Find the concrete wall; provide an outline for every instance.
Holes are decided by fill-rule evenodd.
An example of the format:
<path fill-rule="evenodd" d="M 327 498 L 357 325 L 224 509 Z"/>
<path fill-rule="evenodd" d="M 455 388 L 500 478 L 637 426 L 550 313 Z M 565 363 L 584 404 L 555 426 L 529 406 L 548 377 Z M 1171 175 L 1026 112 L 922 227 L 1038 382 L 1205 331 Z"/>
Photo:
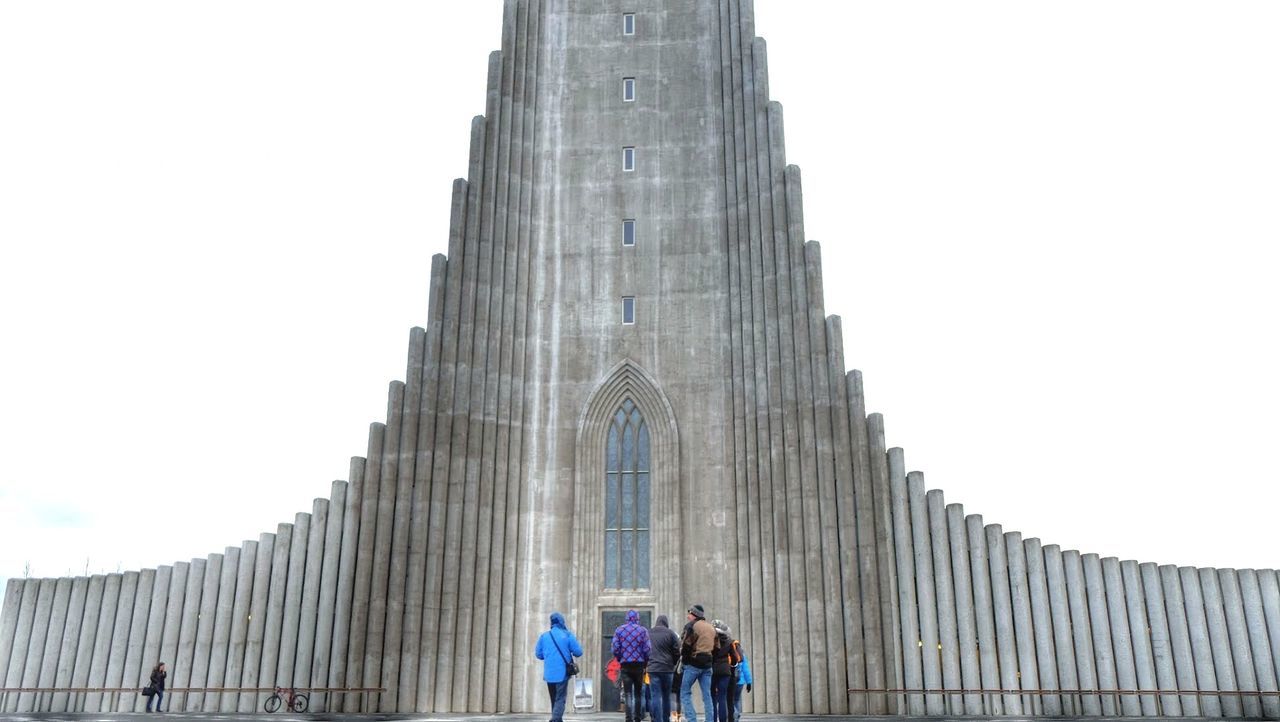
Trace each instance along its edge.
<path fill-rule="evenodd" d="M 1079 554 L 968 515 L 908 468 L 902 450 L 886 448 L 883 417 L 866 410 L 861 373 L 845 369 L 841 320 L 824 312 L 820 245 L 805 238 L 801 171 L 786 162 L 782 107 L 770 100 L 765 42 L 756 36 L 750 0 L 506 0 L 501 48 L 490 56 L 485 113 L 472 121 L 467 176 L 454 181 L 447 254 L 432 258 L 427 324 L 411 330 L 405 380 L 390 382 L 386 420 L 371 424 L 366 454 L 352 460 L 349 476 L 273 531 L 189 563 L 89 578 L 10 581 L 0 616 L 0 679 L 7 688 L 75 685 L 126 690 L 84 695 L 7 694 L 4 711 L 129 711 L 143 707 L 137 692 L 158 660 L 170 664 L 169 711 L 251 712 L 264 696 L 222 689 L 285 686 L 384 689 L 380 695 L 314 693 L 312 711 L 544 711 L 548 702 L 531 648 L 551 611 L 565 612 L 587 651 L 583 675 L 600 680 L 601 613 L 635 607 L 680 619 L 694 601 L 731 625 L 753 663 L 756 690 L 744 701 L 749 712 L 787 714 L 1279 716 L 1275 697 L 1177 695 L 1170 690 L 1275 690 L 1280 649 L 1280 584 L 1274 571 L 1179 569 Z M 650 584 L 644 589 L 604 589 L 604 453 L 610 420 L 625 400 L 639 408 L 651 438 Z M 636 244 L 622 244 L 622 220 L 635 220 Z M 623 323 L 622 298 L 635 299 L 635 323 Z M 635 12 L 635 35 L 623 34 L 623 12 Z M 623 78 L 634 79 L 635 100 L 623 98 Z M 929 693 L 860 692 L 904 687 Z"/>

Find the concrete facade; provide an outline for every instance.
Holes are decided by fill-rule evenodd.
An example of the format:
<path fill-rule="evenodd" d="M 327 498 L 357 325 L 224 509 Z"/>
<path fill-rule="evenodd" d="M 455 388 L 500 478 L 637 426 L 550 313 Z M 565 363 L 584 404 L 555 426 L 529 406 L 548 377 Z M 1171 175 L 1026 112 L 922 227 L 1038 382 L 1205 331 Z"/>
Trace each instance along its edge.
<path fill-rule="evenodd" d="M 371 425 L 367 453 L 321 498 L 270 533 L 189 563 L 85 579 L 10 580 L 0 618 L 0 680 L 9 688 L 44 686 L 141 687 L 157 658 L 170 662 L 170 687 L 202 689 L 169 695 L 170 711 L 251 712 L 260 696 L 216 691 L 223 687 L 375 687 L 381 695 L 312 695 L 312 711 L 537 712 L 548 706 L 532 646 L 552 611 L 563 611 L 586 648 L 583 675 L 601 680 L 602 613 L 638 607 L 679 620 L 692 601 L 729 622 L 751 658 L 756 685 L 747 710 L 773 714 L 1280 716 L 1275 696 L 1196 697 L 1194 690 L 1275 691 L 1280 657 L 1280 588 L 1275 571 L 1175 569 L 1065 550 L 969 514 L 908 469 L 902 449 L 886 449 L 883 417 L 866 411 L 861 374 L 844 367 L 841 319 L 824 313 L 820 245 L 805 238 L 800 171 L 786 164 L 782 107 L 769 99 L 765 42 L 755 35 L 751 0 L 506 0 L 502 48 L 490 55 L 486 112 L 472 121 L 468 175 L 454 182 L 447 254 L 432 258 L 428 323 L 410 332 L 406 379 L 389 384 L 387 418 Z M 138 694 L 47 696 L 59 711 L 140 710 Z M 6 695 L 4 712 L 31 712 L 41 699 L 26 693 Z"/>

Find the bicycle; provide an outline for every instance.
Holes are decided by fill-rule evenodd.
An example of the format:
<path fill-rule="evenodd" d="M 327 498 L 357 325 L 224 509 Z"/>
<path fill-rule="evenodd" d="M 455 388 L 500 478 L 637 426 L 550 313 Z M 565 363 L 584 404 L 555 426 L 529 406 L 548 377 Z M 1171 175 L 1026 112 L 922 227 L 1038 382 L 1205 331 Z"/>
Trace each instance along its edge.
<path fill-rule="evenodd" d="M 294 688 L 285 689 L 277 686 L 274 693 L 268 697 L 264 704 L 264 708 L 267 713 L 272 713 L 280 709 L 283 701 L 288 709 L 296 713 L 301 713 L 307 710 L 309 700 L 306 694 L 296 692 Z"/>

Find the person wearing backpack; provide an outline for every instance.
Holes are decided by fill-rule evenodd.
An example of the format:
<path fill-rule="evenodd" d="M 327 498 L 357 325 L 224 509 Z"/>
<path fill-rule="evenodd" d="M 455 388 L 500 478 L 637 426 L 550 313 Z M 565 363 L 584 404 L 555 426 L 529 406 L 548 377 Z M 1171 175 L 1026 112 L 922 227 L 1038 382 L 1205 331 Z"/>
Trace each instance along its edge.
<path fill-rule="evenodd" d="M 535 647 L 535 657 L 544 662 L 544 679 L 547 684 L 552 711 L 550 722 L 562 722 L 568 685 L 571 677 L 577 674 L 576 663 L 572 662 L 572 657 L 582 657 L 583 650 L 575 635 L 567 627 L 562 613 L 555 612 L 550 615 L 550 629 L 540 636 Z"/>
<path fill-rule="evenodd" d="M 735 722 L 741 719 L 742 713 L 742 696 L 744 691 L 749 694 L 752 690 L 752 675 L 749 662 L 744 653 L 738 640 L 734 640 L 734 645 L 741 660 L 738 669 L 736 692 L 732 706 Z"/>
<path fill-rule="evenodd" d="M 688 621 L 682 634 L 681 653 L 681 662 L 683 673 L 681 684 L 680 707 L 685 719 L 689 722 L 698 722 L 697 712 L 692 701 L 692 689 L 696 685 L 702 690 L 704 722 L 713 722 L 713 705 L 711 691 L 712 665 L 716 636 L 714 628 L 705 618 L 703 605 L 695 604 L 688 609 Z"/>
<path fill-rule="evenodd" d="M 712 659 L 712 691 L 715 713 L 714 722 L 729 722 L 729 710 L 733 708 L 734 700 L 736 667 L 739 661 L 734 648 L 728 624 L 718 619 L 712 622 L 716 637 Z"/>

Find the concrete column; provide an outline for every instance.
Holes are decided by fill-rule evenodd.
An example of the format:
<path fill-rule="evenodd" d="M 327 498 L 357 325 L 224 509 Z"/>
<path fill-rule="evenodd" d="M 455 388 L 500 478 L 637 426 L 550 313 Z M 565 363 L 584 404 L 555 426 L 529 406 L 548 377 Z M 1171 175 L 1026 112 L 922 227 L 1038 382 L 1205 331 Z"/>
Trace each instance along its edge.
<path fill-rule="evenodd" d="M 0 614 L 0 683 L 8 688 L 7 679 L 10 664 L 10 658 L 13 653 L 15 637 L 17 631 L 19 612 L 21 605 L 25 580 L 12 578 L 6 582 L 4 600 L 2 610 Z M 4 711 L 2 703 L 0 705 L 0 712 Z"/>
<path fill-rule="evenodd" d="M 51 686 L 66 688 L 72 686 L 73 673 L 81 640 L 81 635 L 85 614 L 85 606 L 88 594 L 89 577 L 77 577 L 71 580 L 71 589 L 67 605 L 54 677 Z M 51 698 L 49 711 L 64 712 L 68 711 L 70 697 L 69 693 L 54 693 Z"/>
<path fill-rule="evenodd" d="M 1127 613 L 1134 654 L 1134 661 L 1139 690 L 1154 690 L 1158 688 L 1155 672 L 1154 658 L 1146 613 L 1145 598 L 1137 562 L 1130 560 L 1120 562 L 1121 575 L 1123 582 Z M 1159 716 L 1159 709 L 1156 695 L 1139 695 L 1144 716 Z"/>
<path fill-rule="evenodd" d="M 1251 648 L 1247 621 L 1245 617 L 1244 605 L 1235 569 L 1218 569 L 1217 576 L 1230 643 L 1234 667 L 1239 691 L 1259 691 L 1259 686 Z M 1259 717 L 1263 712 L 1259 698 L 1254 696 L 1243 697 L 1243 706 L 1248 717 Z"/>
<path fill-rule="evenodd" d="M 39 579 L 35 606 L 30 629 L 30 634 L 22 666 L 21 687 L 28 688 L 37 687 L 42 660 L 56 593 L 56 578 Z M 22 713 L 34 711 L 35 700 L 36 695 L 32 693 L 22 693 L 18 695 L 16 712 Z"/>
<path fill-rule="evenodd" d="M 387 423 L 383 437 L 383 447 L 380 461 L 381 467 L 377 512 L 378 516 L 375 540 L 376 553 L 373 562 L 363 677 L 363 685 L 369 687 L 382 687 L 382 665 L 384 657 L 390 562 L 396 501 L 397 467 L 401 426 L 403 422 L 404 382 L 394 381 L 389 385 Z M 383 710 L 379 695 L 372 695 L 371 710 Z"/>
<path fill-rule="evenodd" d="M 1134 656 L 1134 645 L 1130 628 L 1124 582 L 1122 576 L 1120 563 L 1114 556 L 1101 559 L 1116 667 L 1118 685 L 1121 690 L 1138 690 L 1138 680 Z M 1133 695 L 1123 695 L 1120 699 L 1123 716 L 1139 716 L 1143 714 L 1143 707 L 1138 697 Z"/>
<path fill-rule="evenodd" d="M 1280 581 L 1275 570 L 1259 570 L 1256 575 L 1259 583 L 1259 588 L 1270 644 L 1270 653 L 1268 657 L 1277 668 L 1280 673 Z"/>
<path fill-rule="evenodd" d="M 1018 658 L 1019 680 L 1022 690 L 1033 690 L 1041 688 L 1040 675 L 1037 664 L 1036 634 L 1033 622 L 1030 585 L 1028 580 L 1026 554 L 1020 532 L 1006 532 L 1004 538 L 1008 567 Z M 1035 715 L 1043 714 L 1045 706 L 1041 698 L 1030 695 L 1023 695 L 1023 709 Z"/>
<path fill-rule="evenodd" d="M 165 607 L 165 615 L 159 655 L 159 659 L 166 663 L 168 670 L 167 687 L 172 686 L 176 676 L 176 664 L 185 598 L 190 567 L 190 562 L 176 562 L 172 568 Z M 166 706 L 173 701 L 170 697 L 166 702 Z"/>
<path fill-rule="evenodd" d="M 962 686 L 966 689 L 981 689 L 982 683 L 978 655 L 978 643 L 969 553 L 963 506 L 959 504 L 951 504 L 946 506 L 946 511 L 957 621 L 957 629 Z M 965 715 L 980 715 L 984 713 L 981 694 L 971 694 L 963 696 L 963 707 Z"/>
<path fill-rule="evenodd" d="M 1176 567 L 1168 565 L 1158 567 L 1169 631 L 1170 649 L 1174 663 L 1177 688 L 1183 690 L 1197 690 L 1197 683 L 1188 624 L 1186 606 Z M 1187 716 L 1206 716 L 1201 708 L 1200 699 L 1197 695 L 1183 695 L 1180 699 L 1183 714 Z"/>
<path fill-rule="evenodd" d="M 938 649 L 940 644 L 931 533 L 923 474 L 912 472 L 907 475 L 908 496 L 915 562 L 915 578 L 920 617 L 920 633 L 924 689 L 942 689 L 942 669 Z M 943 696 L 938 694 L 925 695 L 926 715 L 939 716 L 945 714 Z"/>
<path fill-rule="evenodd" d="M 137 710 L 137 701 L 140 696 L 137 692 L 145 683 L 142 660 L 146 638 L 152 594 L 155 586 L 156 572 L 152 569 L 143 569 L 139 575 L 129 632 L 129 640 L 127 644 L 122 686 L 134 688 L 133 692 L 121 693 L 116 711 L 127 712 Z"/>
<path fill-rule="evenodd" d="M 952 571 L 951 551 L 949 547 L 949 534 L 943 494 L 940 490 L 929 490 L 925 496 L 929 520 L 933 559 L 933 567 L 938 615 L 939 638 L 943 685 L 946 689 L 958 689 L 962 687 L 957 622 L 957 614 Z M 944 696 L 945 710 L 950 714 L 961 714 L 963 710 L 962 695 L 952 695 Z"/>
<path fill-rule="evenodd" d="M 1081 689 L 1077 672 L 1075 643 L 1072 633 L 1072 623 L 1067 595 L 1066 578 L 1061 550 L 1056 544 L 1042 547 L 1043 560 L 1056 658 L 1059 686 L 1063 689 Z M 1064 714 L 1078 715 L 1084 712 L 1080 695 L 1062 695 L 1062 705 Z"/>
<path fill-rule="evenodd" d="M 328 499 L 314 498 L 306 545 L 305 566 L 298 634 L 297 650 L 292 677 L 294 687 L 309 687 L 314 685 L 311 674 L 316 646 L 316 631 L 318 624 L 318 612 L 321 589 L 321 578 L 325 556 L 325 537 L 328 525 L 329 503 Z"/>
<path fill-rule="evenodd" d="M 261 533 L 258 539 L 254 562 L 254 570 L 240 685 L 245 688 L 261 687 L 263 650 L 266 631 L 276 536 L 272 533 Z M 236 710 L 241 713 L 251 713 L 257 711 L 260 695 L 246 692 L 239 695 Z"/>
<path fill-rule="evenodd" d="M 894 557 L 883 416 L 871 413 L 868 417 L 868 434 L 872 463 L 872 488 L 874 496 L 874 513 L 879 611 L 882 648 L 884 652 L 884 684 L 889 688 L 901 686 L 902 651 L 899 646 L 897 626 L 897 581 L 894 572 Z M 898 710 L 892 697 L 886 700 L 885 714 L 897 714 Z"/>
<path fill-rule="evenodd" d="M 1063 571 L 1070 618 L 1069 631 L 1071 635 L 1077 669 L 1077 684 L 1080 689 L 1093 690 L 1099 689 L 1086 580 L 1082 559 L 1079 551 L 1069 550 L 1062 552 Z M 1080 697 L 1080 711 L 1087 716 L 1098 716 L 1103 714 L 1100 696 L 1096 694 L 1085 694 Z"/>
<path fill-rule="evenodd" d="M 1000 688 L 1004 690 L 1018 689 L 1020 684 L 1019 655 L 1016 639 L 1013 605 L 1004 533 L 999 524 L 985 526 L 986 548 L 988 554 L 993 604 L 993 616 L 996 638 L 1001 683 Z M 1002 713 L 1015 716 L 1025 714 L 1029 707 L 1024 708 L 1021 695 L 1006 693 L 1002 699 Z"/>
<path fill-rule="evenodd" d="M 1044 557 L 1039 539 L 1031 538 L 1023 542 L 1025 554 L 1038 669 L 1041 689 L 1050 690 L 1060 689 L 1057 662 L 1057 651 L 1054 647 L 1053 627 L 1049 602 Z M 1041 699 L 1045 716 L 1057 716 L 1063 714 L 1063 699 L 1057 695 L 1043 695 Z"/>
<path fill-rule="evenodd" d="M 156 568 L 145 628 L 145 635 L 140 660 L 140 674 L 142 678 L 141 686 L 149 682 L 150 672 L 162 659 L 161 648 L 168 605 L 168 598 L 174 567 L 165 565 Z M 145 698 L 139 695 L 135 698 L 134 711 L 145 711 Z"/>
<path fill-rule="evenodd" d="M 1199 587 L 1204 609 L 1217 682 L 1220 690 L 1243 690 L 1238 678 L 1231 640 L 1216 568 L 1196 569 L 1199 580 Z M 1224 695 L 1220 697 L 1224 717 L 1258 716 L 1261 710 L 1256 699 L 1245 698 L 1238 695 Z"/>
<path fill-rule="evenodd" d="M 98 614 L 91 664 L 86 687 L 97 688 L 106 686 L 106 677 L 114 627 L 114 622 L 124 575 L 113 574 L 105 577 L 103 597 Z M 88 693 L 82 705 L 82 710 L 90 712 L 100 712 L 103 704 L 103 697 L 101 693 Z"/>
<path fill-rule="evenodd" d="M 235 600 L 237 593 L 237 581 L 241 564 L 240 549 L 236 547 L 226 547 L 222 558 L 209 647 L 209 658 L 204 686 L 217 690 L 225 687 Z M 206 712 L 217 712 L 224 703 L 224 692 L 212 691 L 204 695 L 202 709 Z"/>
<path fill-rule="evenodd" d="M 1112 644 L 1111 623 L 1108 615 L 1107 594 L 1101 562 L 1097 554 L 1085 554 L 1081 557 L 1093 652 L 1097 675 L 1097 687 L 1101 690 L 1118 690 L 1115 655 Z M 1103 716 L 1118 716 L 1122 708 L 1117 696 L 1102 694 L 1100 701 Z"/>
<path fill-rule="evenodd" d="M 265 688 L 279 685 L 278 667 L 285 616 L 286 597 L 292 541 L 294 537 L 293 524 L 282 523 L 277 526 L 272 553 L 271 572 L 271 579 L 269 584 L 261 660 L 259 670 L 258 687 Z"/>
<path fill-rule="evenodd" d="M 1244 614 L 1248 639 L 1254 663 L 1254 667 L 1259 690 L 1265 692 L 1277 692 L 1277 682 L 1275 669 L 1272 658 L 1272 651 L 1258 578 L 1258 573 L 1251 569 L 1243 569 L 1236 572 Z M 1280 699 L 1275 695 L 1267 695 L 1259 698 L 1264 717 L 1271 719 L 1280 718 Z"/>
<path fill-rule="evenodd" d="M 349 639 L 347 648 L 346 677 L 342 686 L 355 687 L 364 686 L 365 653 L 367 641 L 378 516 L 381 472 L 381 457 L 386 427 L 380 423 L 372 423 L 370 427 L 368 449 L 364 467 L 365 475 L 360 504 L 359 534 L 351 607 Z M 361 711 L 359 694 L 346 697 L 344 711 L 350 713 Z"/>
<path fill-rule="evenodd" d="M 220 597 L 219 593 L 221 586 L 224 555 L 215 553 L 208 556 L 204 575 L 191 665 L 190 686 L 194 688 L 203 688 L 207 686 L 215 625 Z M 196 692 L 189 695 L 185 709 L 191 711 L 199 711 L 204 708 L 205 692 Z"/>
<path fill-rule="evenodd" d="M 129 641 L 130 630 L 139 582 L 139 572 L 124 572 L 118 603 L 115 613 L 111 643 L 106 672 L 105 687 L 123 687 L 125 678 L 125 665 Z M 119 697 L 113 693 L 105 697 L 102 711 L 115 712 L 121 709 L 118 705 Z"/>
<path fill-rule="evenodd" d="M 868 688 L 885 688 L 887 676 L 883 651 L 884 645 L 879 620 L 880 596 L 878 563 L 873 504 L 871 454 L 861 372 L 854 370 L 846 375 L 846 384 L 852 448 L 857 452 L 853 455 L 855 520 L 859 561 L 859 575 L 862 591 L 859 613 L 863 621 L 866 676 Z M 886 701 L 878 696 L 868 696 L 868 714 L 884 714 L 887 710 Z M 929 547 L 915 546 L 917 560 L 923 554 L 929 556 Z M 912 509 L 913 542 L 915 538 L 915 511 Z M 921 622 L 923 633 L 924 609 L 922 605 Z M 929 679 L 926 671 L 925 682 L 927 688 Z M 940 667 L 937 677 L 940 683 Z"/>
<path fill-rule="evenodd" d="M 360 531 L 361 503 L 365 460 L 361 457 L 351 457 L 349 481 L 342 518 L 342 536 L 339 558 L 338 578 L 334 610 L 333 639 L 330 661 L 328 683 L 329 687 L 341 687 L 346 685 L 348 652 L 353 616 L 352 600 L 356 571 L 356 560 Z M 328 711 L 339 711 L 345 708 L 345 696 L 336 694 L 329 702 Z"/>
<path fill-rule="evenodd" d="M 1167 615 L 1165 611 L 1166 604 L 1156 565 L 1152 563 L 1143 563 L 1139 567 L 1146 605 L 1149 635 L 1151 643 L 1158 688 L 1166 690 L 1179 688 L 1175 671 Z M 1176 695 L 1163 695 L 1160 700 L 1161 714 L 1168 716 L 1179 716 L 1183 714 L 1180 697 Z"/>
<path fill-rule="evenodd" d="M 63 637 L 66 626 L 71 595 L 72 580 L 69 576 L 54 580 L 54 595 L 51 601 L 51 609 L 47 624 L 47 631 L 41 657 L 39 670 L 35 687 L 53 687 L 57 672 Z M 40 707 L 40 711 L 49 711 L 50 697 L 39 694 L 35 704 Z"/>
<path fill-rule="evenodd" d="M 208 564 L 205 559 L 191 559 L 189 566 L 184 595 L 177 649 L 168 682 L 173 688 L 182 688 L 191 686 L 191 674 L 195 652 L 195 641 L 198 628 L 206 568 Z M 184 693 L 174 693 L 171 699 L 167 701 L 167 706 L 170 711 L 181 712 L 193 709 L 189 706 L 190 694 Z"/>
<path fill-rule="evenodd" d="M 295 515 L 289 556 L 287 578 L 283 608 L 283 619 L 276 672 L 277 685 L 288 687 L 294 686 L 293 674 L 298 647 L 307 555 L 307 545 L 310 532 L 310 524 L 311 518 L 309 513 L 300 512 Z"/>
<path fill-rule="evenodd" d="M 258 541 L 244 540 L 240 548 L 238 563 L 236 567 L 235 593 L 232 602 L 231 623 L 227 655 L 226 670 L 223 681 L 223 687 L 234 688 L 243 686 L 246 649 L 254 588 L 254 580 L 257 563 Z M 219 711 L 229 713 L 238 711 L 239 692 L 223 692 L 220 700 Z"/>
<path fill-rule="evenodd" d="M 315 643 L 310 674 L 312 686 L 329 686 L 329 679 L 335 622 L 334 618 L 339 580 L 343 525 L 345 517 L 347 485 L 344 481 L 334 481 L 331 486 L 330 500 L 326 519 L 315 637 Z M 327 693 L 314 700 L 316 712 L 324 712 L 332 708 L 333 693 Z"/>
<path fill-rule="evenodd" d="M 993 596 L 991 585 L 989 558 L 981 514 L 975 514 L 965 517 L 971 576 L 971 584 L 975 617 L 981 685 L 985 689 L 1003 689 L 1000 676 Z M 1002 696 L 993 694 L 983 695 L 983 714 L 995 716 L 1003 714 Z"/>
<path fill-rule="evenodd" d="M 1177 570 L 1185 606 L 1189 638 L 1194 665 L 1196 682 L 1193 688 L 1205 692 L 1213 692 L 1220 689 L 1214 663 L 1214 653 L 1207 622 L 1205 606 L 1201 591 L 1199 576 L 1196 569 L 1191 567 L 1182 567 Z M 1216 695 L 1206 695 L 1199 698 L 1202 714 L 1207 717 L 1222 717 L 1224 712 L 1223 699 Z M 1237 700 L 1237 714 L 1239 713 Z"/>
<path fill-rule="evenodd" d="M 908 509 L 908 493 L 904 459 L 902 448 L 893 448 L 888 451 L 888 462 L 896 558 L 896 569 L 900 582 L 898 586 L 900 601 L 899 605 L 904 656 L 904 687 L 908 689 L 921 689 L 924 685 L 923 680 L 919 610 L 916 598 L 914 551 L 910 513 Z M 924 697 L 917 694 L 906 695 L 904 709 L 909 716 L 923 716 L 925 712 Z M 857 711 L 865 701 L 855 699 L 852 706 Z M 854 607 L 852 603 L 845 603 L 845 607 Z"/>
<path fill-rule="evenodd" d="M 82 688 L 88 687 L 90 674 L 98 628 L 98 624 L 102 609 L 106 577 L 102 575 L 93 575 L 88 579 L 87 592 L 82 611 L 83 615 L 71 678 L 68 686 Z M 78 693 L 73 695 L 65 711 L 82 712 L 84 708 L 85 693 Z M 0 666 L 7 662 L 7 654 L 0 654 Z"/>

